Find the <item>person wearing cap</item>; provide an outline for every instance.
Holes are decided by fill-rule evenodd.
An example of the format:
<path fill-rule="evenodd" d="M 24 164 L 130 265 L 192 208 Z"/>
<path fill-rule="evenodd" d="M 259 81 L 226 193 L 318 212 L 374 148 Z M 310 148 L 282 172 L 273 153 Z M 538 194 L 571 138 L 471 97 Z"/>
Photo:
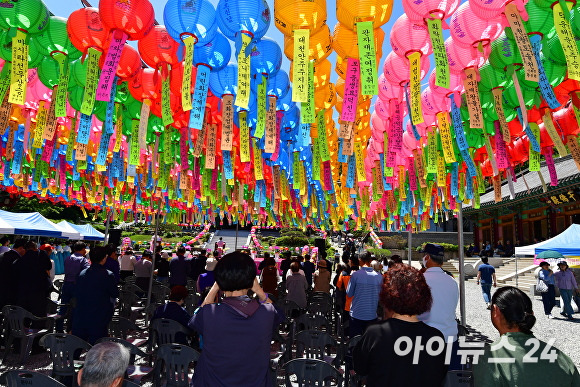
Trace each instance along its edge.
<path fill-rule="evenodd" d="M 359 260 L 361 265 L 360 270 L 353 273 L 347 287 L 347 296 L 353 297 L 350 310 L 350 325 L 349 330 L 350 338 L 363 333 L 369 325 L 377 320 L 377 310 L 383 277 L 370 267 L 372 256 L 368 251 L 360 256 Z"/>
<path fill-rule="evenodd" d="M 549 319 L 553 319 L 551 312 L 553 308 L 556 304 L 555 297 L 555 279 L 553 271 L 550 269 L 550 265 L 547 261 L 540 262 L 540 269 L 538 273 L 538 280 L 543 282 L 547 287 L 547 291 L 542 293 L 541 294 L 545 314 Z"/>
<path fill-rule="evenodd" d="M 36 316 L 45 318 L 47 310 L 47 300 L 48 292 L 52 285 L 50 281 L 50 271 L 52 267 L 52 263 L 47 252 L 38 249 L 36 243 L 30 240 L 25 246 L 27 252 L 12 264 L 13 268 L 13 274 L 16 287 L 15 289 L 17 296 L 15 304 L 27 310 Z M 42 246 L 50 253 L 51 247 Z"/>
<path fill-rule="evenodd" d="M 159 306 L 154 313 L 151 320 L 162 318 L 174 320 L 182 325 L 189 330 L 188 324 L 191 318 L 191 316 L 183 306 L 189 292 L 185 286 L 177 285 L 172 288 L 167 303 Z M 177 343 L 188 345 L 186 335 L 181 332 L 177 334 L 175 339 Z"/>
<path fill-rule="evenodd" d="M 478 286 L 481 282 L 482 293 L 488 310 L 491 306 L 491 286 L 497 287 L 495 268 L 491 265 L 488 264 L 488 257 L 481 257 L 482 264 L 478 267 L 477 282 Z"/>
<path fill-rule="evenodd" d="M 140 288 L 146 292 L 148 292 L 149 287 L 150 279 L 152 275 L 152 261 L 153 255 L 150 250 L 145 250 L 142 255 L 142 258 L 136 262 L 134 270 L 135 275 L 136 279 L 135 284 Z"/>
<path fill-rule="evenodd" d="M 453 343 L 452 355 L 456 355 L 458 347 L 458 332 L 455 314 L 459 298 L 459 290 L 457 282 L 442 269 L 444 254 L 444 248 L 437 244 L 433 244 L 427 243 L 423 249 L 424 256 L 422 260 L 422 264 L 426 269 L 423 274 L 431 292 L 432 300 L 432 304 L 429 310 L 417 316 L 419 320 L 424 322 L 428 325 L 439 330 L 443 335 L 447 343 L 450 339 Z M 457 356 L 452 356 L 450 369 L 461 369 Z"/>
<path fill-rule="evenodd" d="M 313 273 L 314 291 L 317 292 L 322 292 L 330 294 L 330 284 L 331 274 L 327 267 L 327 261 L 321 259 L 318 263 L 318 269 Z"/>
<path fill-rule="evenodd" d="M 561 261 L 557 263 L 559 271 L 555 273 L 555 281 L 556 285 L 559 289 L 564 308 L 561 314 L 569 319 L 573 319 L 572 315 L 574 312 L 571 303 L 574 293 L 578 293 L 578 285 L 575 278 L 574 273 L 570 271 L 568 265 L 566 261 Z"/>
<path fill-rule="evenodd" d="M 205 270 L 206 272 L 200 275 L 196 284 L 197 288 L 197 292 L 201 294 L 207 289 L 212 287 L 215 281 L 214 276 L 214 270 L 217 263 L 217 259 L 213 258 L 208 258 L 206 261 Z"/>

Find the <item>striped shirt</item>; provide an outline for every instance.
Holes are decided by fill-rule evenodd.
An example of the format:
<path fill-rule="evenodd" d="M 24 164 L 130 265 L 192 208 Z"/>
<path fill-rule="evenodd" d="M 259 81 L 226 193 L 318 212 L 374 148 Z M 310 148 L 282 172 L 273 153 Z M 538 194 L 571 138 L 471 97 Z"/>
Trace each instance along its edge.
<path fill-rule="evenodd" d="M 350 316 L 356 319 L 367 321 L 377 319 L 377 309 L 380 290 L 384 278 L 370 267 L 363 267 L 352 274 L 347 289 L 347 296 L 353 297 L 350 310 Z"/>

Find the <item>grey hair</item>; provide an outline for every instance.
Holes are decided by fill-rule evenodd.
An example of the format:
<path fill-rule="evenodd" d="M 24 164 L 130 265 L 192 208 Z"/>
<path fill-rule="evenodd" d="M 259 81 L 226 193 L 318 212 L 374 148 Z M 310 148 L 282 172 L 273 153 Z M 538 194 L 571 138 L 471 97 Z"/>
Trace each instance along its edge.
<path fill-rule="evenodd" d="M 128 366 L 130 358 L 130 353 L 128 349 L 119 343 L 113 342 L 103 342 L 95 345 L 88 351 L 83 368 L 81 379 L 81 387 L 107 387 L 111 386 L 114 380 L 119 377 L 123 377 Z"/>

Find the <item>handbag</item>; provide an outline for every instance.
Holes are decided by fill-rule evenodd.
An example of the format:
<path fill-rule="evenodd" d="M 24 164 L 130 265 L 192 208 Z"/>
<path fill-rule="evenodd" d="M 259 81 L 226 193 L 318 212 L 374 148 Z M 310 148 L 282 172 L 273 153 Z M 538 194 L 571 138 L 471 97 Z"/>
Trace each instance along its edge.
<path fill-rule="evenodd" d="M 537 291 L 541 293 L 545 293 L 548 291 L 548 287 L 544 281 L 542 279 L 538 278 L 536 288 Z"/>

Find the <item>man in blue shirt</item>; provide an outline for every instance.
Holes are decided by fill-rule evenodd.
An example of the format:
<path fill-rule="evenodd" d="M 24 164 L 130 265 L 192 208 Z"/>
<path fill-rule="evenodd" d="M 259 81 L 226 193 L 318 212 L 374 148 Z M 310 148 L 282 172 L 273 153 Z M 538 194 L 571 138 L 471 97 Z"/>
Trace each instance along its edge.
<path fill-rule="evenodd" d="M 484 301 L 485 301 L 488 309 L 490 309 L 491 301 L 491 289 L 492 283 L 495 288 L 497 286 L 496 279 L 495 268 L 491 265 L 488 264 L 488 257 L 482 257 L 481 259 L 483 263 L 479 266 L 478 270 L 477 279 L 477 284 L 481 284 Z"/>
<path fill-rule="evenodd" d="M 361 268 L 352 274 L 347 289 L 347 296 L 353 297 L 350 310 L 350 322 L 349 333 L 350 337 L 363 334 L 367 327 L 377 319 L 377 310 L 379 295 L 384 278 L 371 267 L 372 255 L 368 252 L 360 257 Z"/>

